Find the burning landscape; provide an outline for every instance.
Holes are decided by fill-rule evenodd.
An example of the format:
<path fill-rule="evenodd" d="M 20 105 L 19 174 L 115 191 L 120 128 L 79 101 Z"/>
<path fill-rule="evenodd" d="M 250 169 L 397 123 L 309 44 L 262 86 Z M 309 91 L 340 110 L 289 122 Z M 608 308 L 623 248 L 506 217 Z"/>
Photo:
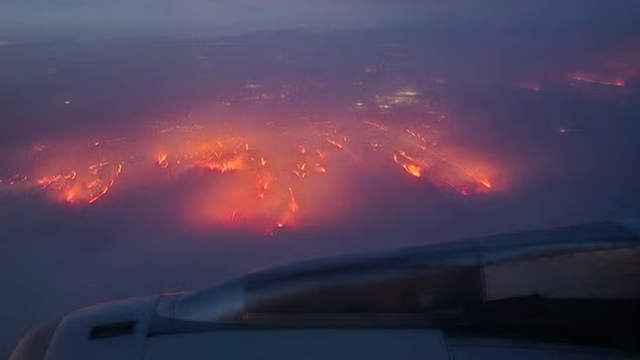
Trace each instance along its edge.
<path fill-rule="evenodd" d="M 318 62 L 303 40 L 289 34 L 281 35 L 301 43 L 279 45 L 254 58 L 249 50 L 262 45 L 251 37 L 234 39 L 236 46 L 218 42 L 187 45 L 179 52 L 186 80 L 170 72 L 165 82 L 184 85 L 185 95 L 178 94 L 180 89 L 162 88 L 157 102 L 180 103 L 181 115 L 146 115 L 130 124 L 126 117 L 100 130 L 78 127 L 82 104 L 94 99 L 83 99 L 82 92 L 57 99 L 59 118 L 70 116 L 70 126 L 51 127 L 51 134 L 6 149 L 0 162 L 0 193 L 47 199 L 63 209 L 91 212 L 94 206 L 116 204 L 126 198 L 134 199 L 140 195 L 132 189 L 156 189 L 155 199 L 167 196 L 158 187 L 166 186 L 178 194 L 176 203 L 162 204 L 182 226 L 198 229 L 228 229 L 274 235 L 283 229 L 333 227 L 380 205 L 389 188 L 404 194 L 393 203 L 411 203 L 410 192 L 428 188 L 452 198 L 488 199 L 516 188 L 524 173 L 530 180 L 545 174 L 529 165 L 539 157 L 523 157 L 519 146 L 507 150 L 503 145 L 513 141 L 510 134 L 501 130 L 511 119 L 485 120 L 483 126 L 469 105 L 492 89 L 496 94 L 488 101 L 515 94 L 513 87 L 558 98 L 571 96 L 572 101 L 592 101 L 619 105 L 633 100 L 638 54 L 624 46 L 610 53 L 560 66 L 542 65 L 535 58 L 515 72 L 498 72 L 488 77 L 480 72 L 469 79 L 458 76 L 464 69 L 431 58 L 433 68 L 414 69 L 420 62 L 429 59 L 414 42 L 399 39 L 379 42 L 372 37 L 350 39 L 347 43 L 360 48 L 362 54 L 346 63 L 338 61 Z M 583 131 L 584 123 L 562 119 L 541 123 L 550 136 L 572 136 Z M 234 76 L 226 74 L 225 69 L 235 69 L 232 59 L 244 59 L 243 69 Z M 386 182 L 387 190 L 369 188 L 369 184 Z M 479 143 L 477 139 L 499 136 L 503 140 Z M 499 101 L 492 105 L 482 104 L 480 110 L 505 105 Z M 155 79 L 162 71 L 155 69 L 145 76 Z M 47 74 L 57 75 L 57 68 L 47 68 Z M 538 101 L 534 94 L 526 94 L 528 101 Z M 298 49 L 296 55 L 287 55 L 290 48 Z M 141 95 L 152 89 L 141 85 Z M 197 100 L 186 106 L 188 95 Z M 153 48 L 142 59 L 149 61 Z M 119 106 L 104 108 L 108 111 L 119 110 Z M 316 67 L 316 72 L 309 73 L 308 67 Z"/>
<path fill-rule="evenodd" d="M 289 123 L 262 120 L 258 117 L 230 119 L 202 114 L 186 119 L 149 125 L 137 131 L 135 136 L 125 135 L 111 138 L 99 137 L 86 142 L 67 139 L 34 145 L 25 153 L 22 171 L 3 177 L 0 185 L 5 191 L 41 193 L 62 206 L 81 208 L 89 207 L 127 186 L 127 182 L 168 183 L 188 176 L 201 178 L 199 191 L 195 192 L 185 189 L 183 209 L 176 209 L 176 216 L 195 226 L 220 226 L 245 229 L 272 234 L 279 229 L 324 224 L 337 221 L 341 215 L 336 209 L 344 211 L 352 206 L 350 192 L 358 188 L 353 174 L 363 174 L 364 178 L 384 177 L 391 173 L 403 174 L 426 187 L 439 187 L 456 196 L 484 195 L 495 190 L 488 165 L 446 155 L 447 145 L 439 145 L 438 134 L 447 116 L 426 106 L 426 99 L 418 91 L 402 89 L 387 95 L 376 96 L 366 105 L 361 101 L 345 111 L 346 119 Z M 388 114 L 399 110 L 419 112 L 422 118 L 414 121 L 389 121 Z M 373 108 L 367 114 L 358 114 L 366 107 Z"/>

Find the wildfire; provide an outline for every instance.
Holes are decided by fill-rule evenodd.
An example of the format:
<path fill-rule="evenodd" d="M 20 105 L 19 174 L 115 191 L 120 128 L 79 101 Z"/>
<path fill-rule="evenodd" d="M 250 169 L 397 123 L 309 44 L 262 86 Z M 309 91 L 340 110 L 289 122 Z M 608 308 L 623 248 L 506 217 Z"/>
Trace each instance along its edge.
<path fill-rule="evenodd" d="M 45 166 L 52 170 L 31 180 L 54 199 L 63 203 L 94 204 L 109 194 L 123 170 L 124 162 L 113 158 L 148 159 L 139 162 L 129 161 L 128 172 L 139 173 L 149 162 L 162 171 L 162 178 L 169 180 L 192 173 L 194 169 L 203 175 L 202 179 L 212 179 L 211 185 L 192 189 L 194 195 L 185 197 L 185 215 L 202 225 L 206 223 L 255 228 L 269 232 L 279 229 L 313 222 L 316 217 L 335 215 L 326 213 L 328 202 L 344 203 L 349 199 L 340 189 L 350 178 L 349 171 L 372 173 L 382 175 L 396 166 L 409 176 L 434 185 L 442 185 L 461 195 L 471 195 L 493 189 L 488 176 L 480 176 L 439 155 L 434 134 L 429 127 L 418 124 L 401 126 L 367 120 L 340 123 L 326 122 L 287 128 L 223 128 L 185 125 L 164 129 L 149 136 L 152 140 L 124 145 L 118 142 L 118 148 L 126 149 L 127 153 L 121 156 L 105 139 L 96 147 L 94 140 L 87 145 L 108 161 L 82 162 L 82 157 L 71 164 L 54 155 L 53 166 Z M 409 90 L 397 94 L 404 98 L 416 98 L 418 94 Z M 17 176 L 9 179 L 12 183 L 23 177 Z"/>
<path fill-rule="evenodd" d="M 622 87 L 626 86 L 626 82 L 621 79 L 603 79 L 592 77 L 587 77 L 579 75 L 572 76 L 572 79 L 577 82 L 588 83 L 592 83 L 604 86 L 609 86 Z"/>
<path fill-rule="evenodd" d="M 60 174 L 45 176 L 36 180 L 36 184 L 46 191 L 52 197 L 68 203 L 82 203 L 93 204 L 106 194 L 113 186 L 116 180 L 122 172 L 123 164 L 119 163 L 101 162 L 102 163 L 90 164 L 87 168 L 80 170 L 69 170 L 69 172 Z"/>

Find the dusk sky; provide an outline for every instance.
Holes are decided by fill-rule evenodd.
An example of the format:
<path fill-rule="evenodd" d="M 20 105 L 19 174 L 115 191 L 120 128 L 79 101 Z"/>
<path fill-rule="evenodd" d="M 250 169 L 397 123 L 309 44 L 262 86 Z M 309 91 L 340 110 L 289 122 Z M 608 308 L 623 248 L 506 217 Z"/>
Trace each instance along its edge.
<path fill-rule="evenodd" d="M 446 241 L 504 232 L 611 219 L 637 218 L 640 214 L 640 26 L 638 1 L 363 1 L 244 1 L 142 2 L 0 2 L 0 284 L 6 290 L 0 314 L 0 358 L 5 357 L 26 329 L 49 317 L 99 302 L 165 292 L 197 290 L 238 275 L 278 264 L 323 256 Z"/>

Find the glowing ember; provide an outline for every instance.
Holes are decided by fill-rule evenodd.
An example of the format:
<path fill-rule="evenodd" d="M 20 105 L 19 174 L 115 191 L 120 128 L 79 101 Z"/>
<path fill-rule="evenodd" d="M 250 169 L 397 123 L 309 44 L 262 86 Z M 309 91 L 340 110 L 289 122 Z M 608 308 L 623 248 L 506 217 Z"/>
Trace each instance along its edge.
<path fill-rule="evenodd" d="M 156 157 L 156 163 L 163 169 L 168 167 L 169 165 L 169 163 L 167 159 L 168 155 L 169 154 L 163 153 L 162 154 L 158 154 Z"/>
<path fill-rule="evenodd" d="M 337 142 L 330 139 L 327 139 L 327 142 L 332 145 L 340 149 L 343 149 L 343 146 Z"/>
<path fill-rule="evenodd" d="M 420 177 L 421 175 L 421 169 L 417 166 L 409 164 L 408 165 L 404 164 L 406 165 L 402 165 L 405 170 L 410 174 L 416 177 Z"/>

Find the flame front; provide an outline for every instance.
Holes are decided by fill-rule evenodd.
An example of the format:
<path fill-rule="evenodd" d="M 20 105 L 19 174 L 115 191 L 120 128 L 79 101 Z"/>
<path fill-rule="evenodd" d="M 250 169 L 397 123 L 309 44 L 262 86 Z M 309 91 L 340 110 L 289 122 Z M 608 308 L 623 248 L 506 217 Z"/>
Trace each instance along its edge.
<path fill-rule="evenodd" d="M 39 178 L 36 182 L 41 188 L 47 191 L 50 196 L 61 201 L 69 203 L 82 203 L 93 204 L 101 198 L 110 190 L 121 173 L 124 165 L 120 163 L 101 162 L 101 163 L 92 164 L 85 168 L 78 170 L 70 170 L 66 173 L 46 176 Z"/>
<path fill-rule="evenodd" d="M 220 133 L 216 129 L 193 131 L 183 127 L 164 132 L 165 137 L 158 142 L 167 144 L 155 155 L 156 165 L 162 169 L 172 169 L 175 176 L 193 169 L 209 170 L 222 176 L 230 176 L 229 181 L 215 185 L 208 195 L 199 193 L 187 213 L 196 215 L 200 222 L 212 221 L 218 224 L 245 225 L 258 223 L 271 229 L 283 228 L 310 221 L 311 207 L 323 207 L 309 199 L 333 198 L 337 201 L 347 201 L 345 193 L 327 194 L 321 183 L 347 182 L 345 168 L 358 169 L 372 168 L 377 161 L 391 159 L 406 173 L 412 177 L 424 179 L 432 184 L 445 186 L 462 195 L 485 192 L 492 188 L 488 178 L 479 177 L 438 155 L 433 134 L 420 125 L 407 128 L 366 121 L 339 124 L 328 122 L 283 130 L 265 128 L 260 130 L 231 132 L 223 136 L 202 135 Z M 393 168 L 380 167 L 374 169 L 382 173 Z M 329 169 L 338 165 L 339 172 L 331 173 Z M 303 199 L 304 207 L 298 201 L 298 196 Z"/>

